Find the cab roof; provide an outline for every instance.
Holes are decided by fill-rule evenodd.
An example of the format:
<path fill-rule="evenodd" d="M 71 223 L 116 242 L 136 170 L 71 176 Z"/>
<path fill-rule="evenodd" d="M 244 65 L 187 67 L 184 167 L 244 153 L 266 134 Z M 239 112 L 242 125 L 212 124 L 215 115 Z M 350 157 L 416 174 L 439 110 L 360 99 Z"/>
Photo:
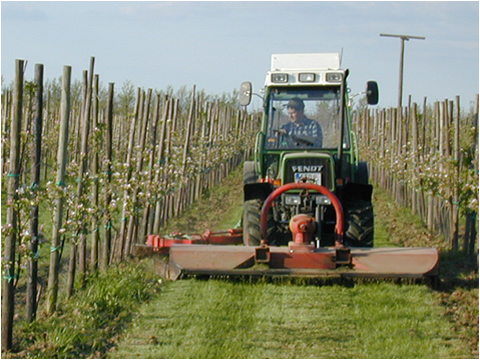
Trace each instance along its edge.
<path fill-rule="evenodd" d="M 271 58 L 271 71 L 287 71 L 302 70 L 306 71 L 325 70 L 339 70 L 341 67 L 341 57 L 339 53 L 304 53 L 300 54 L 273 54 Z"/>

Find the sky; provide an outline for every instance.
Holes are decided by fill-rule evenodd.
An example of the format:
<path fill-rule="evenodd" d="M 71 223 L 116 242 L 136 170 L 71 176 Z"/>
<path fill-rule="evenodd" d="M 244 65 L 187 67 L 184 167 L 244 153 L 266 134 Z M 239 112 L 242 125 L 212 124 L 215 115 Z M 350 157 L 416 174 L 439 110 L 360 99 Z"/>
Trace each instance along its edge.
<path fill-rule="evenodd" d="M 266 72 L 270 69 L 271 54 L 342 52 L 342 67 L 350 69 L 349 84 L 352 94 L 364 91 L 367 80 L 377 80 L 380 90 L 380 107 L 397 106 L 398 96 L 400 52 L 400 38 L 381 37 L 380 33 L 421 36 L 427 39 L 405 41 L 403 105 L 407 104 L 409 94 L 414 102 L 422 103 L 426 96 L 429 103 L 439 100 L 461 98 L 463 108 L 470 109 L 479 91 L 479 2 L 475 1 L 398 1 L 305 1 L 207 1 L 75 1 L 1 1 L 1 73 L 5 84 L 11 83 L 14 77 L 15 59 L 27 60 L 25 75 L 26 80 L 33 80 L 35 63 L 44 64 L 45 79 L 59 78 L 62 74 L 64 65 L 72 66 L 72 79 L 81 79 L 83 70 L 89 69 L 90 57 L 95 57 L 95 71 L 104 85 L 114 81 L 117 92 L 127 80 L 137 87 L 164 90 L 170 85 L 175 89 L 195 86 L 213 95 L 233 92 L 244 81 L 251 81 L 257 94 L 263 86 Z"/>

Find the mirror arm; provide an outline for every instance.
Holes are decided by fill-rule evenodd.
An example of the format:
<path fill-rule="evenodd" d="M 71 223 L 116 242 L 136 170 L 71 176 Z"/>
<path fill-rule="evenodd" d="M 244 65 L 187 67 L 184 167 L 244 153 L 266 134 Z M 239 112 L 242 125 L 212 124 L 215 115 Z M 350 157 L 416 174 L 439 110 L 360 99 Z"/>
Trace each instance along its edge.
<path fill-rule="evenodd" d="M 263 100 L 261 101 L 265 100 L 263 99 L 265 98 L 260 95 L 256 93 L 252 93 L 252 95 L 256 95 L 257 96 L 261 99 Z"/>
<path fill-rule="evenodd" d="M 368 92 L 366 91 L 362 91 L 364 92 L 360 92 L 353 95 L 349 97 L 348 107 L 349 106 L 350 108 L 353 104 L 353 99 L 358 96 L 361 95 L 367 95 Z"/>

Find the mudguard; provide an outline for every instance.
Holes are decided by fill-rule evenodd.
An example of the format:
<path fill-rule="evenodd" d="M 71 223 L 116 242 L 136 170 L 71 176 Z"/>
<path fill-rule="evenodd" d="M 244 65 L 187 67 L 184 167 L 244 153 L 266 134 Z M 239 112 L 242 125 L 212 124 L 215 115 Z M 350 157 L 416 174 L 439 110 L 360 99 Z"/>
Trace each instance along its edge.
<path fill-rule="evenodd" d="M 244 201 L 252 200 L 255 199 L 259 199 L 263 201 L 273 192 L 274 188 L 272 184 L 268 183 L 250 183 L 244 185 Z"/>

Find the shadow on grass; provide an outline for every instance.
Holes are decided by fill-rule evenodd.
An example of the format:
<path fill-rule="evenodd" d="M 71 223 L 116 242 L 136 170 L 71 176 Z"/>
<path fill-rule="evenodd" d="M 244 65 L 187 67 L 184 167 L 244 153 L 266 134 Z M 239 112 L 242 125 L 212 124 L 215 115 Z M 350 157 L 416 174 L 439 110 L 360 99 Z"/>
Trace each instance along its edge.
<path fill-rule="evenodd" d="M 453 292 L 458 287 L 470 290 L 478 288 L 479 284 L 478 264 L 476 259 L 469 256 L 463 252 L 450 250 L 448 251 L 442 251 L 440 257 L 439 277 L 440 281 L 435 288 L 436 290 L 448 292 Z"/>

